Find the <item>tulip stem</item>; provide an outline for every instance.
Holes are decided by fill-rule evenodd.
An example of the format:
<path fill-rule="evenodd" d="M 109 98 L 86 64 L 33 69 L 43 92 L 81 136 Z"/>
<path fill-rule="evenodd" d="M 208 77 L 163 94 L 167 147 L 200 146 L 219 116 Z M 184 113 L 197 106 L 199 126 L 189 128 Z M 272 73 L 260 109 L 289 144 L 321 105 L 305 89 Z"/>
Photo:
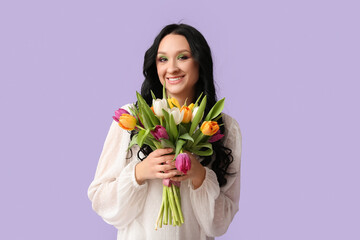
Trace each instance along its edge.
<path fill-rule="evenodd" d="M 138 125 L 136 125 L 136 127 L 142 130 L 147 130 L 142 127 Z"/>
<path fill-rule="evenodd" d="M 168 200 L 167 189 L 164 185 L 163 190 L 163 194 L 164 210 L 164 225 L 167 225 L 168 223 Z"/>
<path fill-rule="evenodd" d="M 159 224 L 159 221 L 160 221 L 160 227 L 161 229 L 162 223 L 161 225 L 162 222 L 162 215 L 164 207 L 164 204 L 162 203 L 158 216 L 155 226 L 155 229 L 156 231 Z"/>
<path fill-rule="evenodd" d="M 169 215 L 169 225 L 172 225 L 173 223 L 173 218 L 172 213 L 170 207 L 168 207 Z"/>
<path fill-rule="evenodd" d="M 172 212 L 172 214 L 174 218 L 174 219 L 176 226 L 178 221 L 179 223 L 179 217 L 176 207 L 176 205 L 173 193 L 172 192 L 170 186 L 167 192 L 168 192 L 168 193 L 170 205 Z"/>
<path fill-rule="evenodd" d="M 179 219 L 181 224 L 185 222 L 184 221 L 183 217 L 180 203 L 177 192 L 176 187 L 173 185 L 171 186 L 175 200 L 177 207 L 177 209 L 180 219 Z"/>

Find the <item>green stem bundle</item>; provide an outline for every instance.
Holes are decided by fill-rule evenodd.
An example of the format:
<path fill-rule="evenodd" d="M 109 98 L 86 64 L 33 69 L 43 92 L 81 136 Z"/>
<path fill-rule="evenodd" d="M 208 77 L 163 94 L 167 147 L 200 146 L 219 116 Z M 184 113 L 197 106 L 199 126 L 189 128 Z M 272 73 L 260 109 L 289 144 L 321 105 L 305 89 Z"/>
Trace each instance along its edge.
<path fill-rule="evenodd" d="M 170 187 L 168 187 L 164 185 L 163 188 L 162 202 L 158 216 L 155 226 L 156 231 L 158 227 L 161 228 L 163 224 L 166 225 L 181 226 L 184 222 L 184 218 L 182 213 L 181 204 L 180 190 L 179 187 L 178 187 L 173 184 L 172 183 Z"/>

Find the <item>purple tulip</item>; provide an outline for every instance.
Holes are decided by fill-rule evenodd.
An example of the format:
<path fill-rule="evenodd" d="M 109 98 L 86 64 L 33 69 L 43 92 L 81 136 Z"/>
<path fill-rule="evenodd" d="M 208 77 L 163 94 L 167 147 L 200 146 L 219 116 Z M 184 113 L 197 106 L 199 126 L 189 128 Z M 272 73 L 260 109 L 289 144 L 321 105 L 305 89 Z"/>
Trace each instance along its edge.
<path fill-rule="evenodd" d="M 169 139 L 168 133 L 167 133 L 165 128 L 164 127 L 160 125 L 156 125 L 155 129 L 152 131 L 151 132 L 151 133 L 156 139 L 160 141 L 160 139 Z"/>
<path fill-rule="evenodd" d="M 178 155 L 176 159 L 175 165 L 177 169 L 185 174 L 190 170 L 191 166 L 191 161 L 189 155 L 186 153 L 182 153 Z"/>
<path fill-rule="evenodd" d="M 221 131 L 219 129 L 214 135 L 213 134 L 209 140 L 210 144 L 211 143 L 215 142 L 223 138 L 225 136 L 219 132 Z"/>
<path fill-rule="evenodd" d="M 119 119 L 122 114 L 130 114 L 129 112 L 124 109 L 120 108 L 119 109 L 115 111 L 115 116 L 113 116 L 113 119 L 117 122 L 119 122 Z"/>

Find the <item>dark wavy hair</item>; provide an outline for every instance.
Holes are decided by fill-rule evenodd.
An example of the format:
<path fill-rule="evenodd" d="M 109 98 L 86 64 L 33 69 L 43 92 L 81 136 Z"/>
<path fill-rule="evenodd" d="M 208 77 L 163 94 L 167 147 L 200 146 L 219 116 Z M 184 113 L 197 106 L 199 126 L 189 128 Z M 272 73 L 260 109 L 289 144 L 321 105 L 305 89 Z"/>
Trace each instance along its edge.
<path fill-rule="evenodd" d="M 209 112 L 212 106 L 216 103 L 217 99 L 214 83 L 213 72 L 213 64 L 210 47 L 201 33 L 193 27 L 186 24 L 171 24 L 164 27 L 155 39 L 151 47 L 146 52 L 144 57 L 143 74 L 145 78 L 141 88 L 141 95 L 150 106 L 152 103 L 152 98 L 150 90 L 154 91 L 155 96 L 160 98 L 162 95 L 162 85 L 157 74 L 156 60 L 159 44 L 164 37 L 169 34 L 175 34 L 184 36 L 187 40 L 189 44 L 193 58 L 199 65 L 199 78 L 195 86 L 195 100 L 199 97 L 202 92 L 207 96 L 207 104 L 205 110 L 204 117 Z M 233 160 L 232 151 L 223 145 L 223 141 L 222 140 L 212 143 L 215 156 L 211 168 L 216 174 L 220 187 L 226 184 L 228 179 L 224 176 L 234 174 L 227 171 L 229 166 Z M 143 145 L 137 155 L 142 160 L 146 158 L 152 151 L 150 147 L 146 145 Z M 204 166 L 209 165 L 212 159 L 212 156 L 208 156 L 200 163 Z M 223 134 L 225 131 L 225 126 L 221 124 L 223 123 L 221 117 L 218 122 L 220 126 L 220 130 Z M 145 157 L 140 157 L 140 151 L 144 154 Z M 131 137 L 135 134 L 133 131 Z"/>

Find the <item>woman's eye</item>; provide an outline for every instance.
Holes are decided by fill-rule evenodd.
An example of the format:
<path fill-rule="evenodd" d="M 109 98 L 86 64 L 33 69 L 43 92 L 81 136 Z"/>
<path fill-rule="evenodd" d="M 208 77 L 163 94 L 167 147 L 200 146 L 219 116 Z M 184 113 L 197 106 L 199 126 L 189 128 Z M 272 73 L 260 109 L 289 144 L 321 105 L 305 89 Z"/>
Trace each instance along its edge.
<path fill-rule="evenodd" d="M 165 62 L 167 59 L 168 58 L 160 57 L 158 59 L 159 62 Z"/>
<path fill-rule="evenodd" d="M 189 58 L 188 56 L 184 55 L 180 55 L 178 58 L 178 59 L 183 60 L 185 60 Z"/>

